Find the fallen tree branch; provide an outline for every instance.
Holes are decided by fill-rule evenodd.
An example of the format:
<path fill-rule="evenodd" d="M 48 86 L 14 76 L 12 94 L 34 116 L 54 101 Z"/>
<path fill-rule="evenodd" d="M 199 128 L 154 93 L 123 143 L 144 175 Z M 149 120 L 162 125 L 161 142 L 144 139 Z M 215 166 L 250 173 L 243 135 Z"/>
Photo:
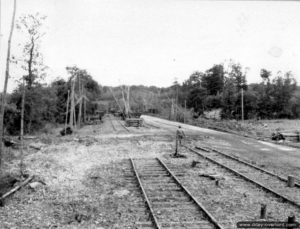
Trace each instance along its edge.
<path fill-rule="evenodd" d="M 9 191 L 0 197 L 0 203 L 3 203 L 3 200 L 11 195 L 20 189 L 24 186 L 28 184 L 34 177 L 33 175 L 31 176 L 30 176 L 24 181 L 20 184 Z"/>

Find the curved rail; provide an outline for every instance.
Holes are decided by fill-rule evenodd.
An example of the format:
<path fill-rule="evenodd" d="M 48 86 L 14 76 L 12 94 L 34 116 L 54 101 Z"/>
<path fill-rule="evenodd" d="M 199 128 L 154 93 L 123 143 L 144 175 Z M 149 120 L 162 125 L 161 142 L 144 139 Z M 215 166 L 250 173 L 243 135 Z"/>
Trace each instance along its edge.
<path fill-rule="evenodd" d="M 201 157 L 217 165 L 226 169 L 232 173 L 244 179 L 245 180 L 250 182 L 254 184 L 258 187 L 272 194 L 276 197 L 300 209 L 300 204 L 299 204 L 292 200 L 284 196 L 272 189 L 265 186 L 259 182 L 253 180 L 247 176 L 244 175 L 235 170 L 224 165 L 216 161 L 208 156 L 204 155 L 197 151 L 189 147 L 184 145 L 184 147 Z"/>
<path fill-rule="evenodd" d="M 272 172 L 259 167 L 249 163 L 245 161 L 235 157 L 222 152 L 218 150 L 211 147 L 204 146 L 206 147 L 204 148 L 197 146 L 194 148 L 198 149 L 205 150 L 203 151 L 210 152 L 208 151 L 210 150 L 217 153 L 225 157 L 243 164 L 255 169 L 259 171 L 269 175 L 277 178 L 282 181 L 286 182 L 289 181 L 285 178 L 279 175 Z M 300 184 L 299 183 L 295 183 L 295 186 L 298 188 L 300 188 Z"/>

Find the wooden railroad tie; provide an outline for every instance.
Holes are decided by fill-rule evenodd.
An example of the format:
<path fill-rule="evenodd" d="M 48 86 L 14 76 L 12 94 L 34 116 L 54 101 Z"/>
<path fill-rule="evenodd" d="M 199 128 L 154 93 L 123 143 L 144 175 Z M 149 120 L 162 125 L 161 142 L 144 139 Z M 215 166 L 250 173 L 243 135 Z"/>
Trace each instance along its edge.
<path fill-rule="evenodd" d="M 127 118 L 125 122 L 126 124 L 126 126 L 131 127 L 139 127 L 143 126 L 143 119 L 139 118 Z"/>

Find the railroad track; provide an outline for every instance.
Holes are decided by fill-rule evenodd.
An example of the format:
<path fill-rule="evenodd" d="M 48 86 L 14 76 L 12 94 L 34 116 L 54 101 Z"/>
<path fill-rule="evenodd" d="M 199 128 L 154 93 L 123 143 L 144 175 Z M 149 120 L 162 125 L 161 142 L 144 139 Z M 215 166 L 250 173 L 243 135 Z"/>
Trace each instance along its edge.
<path fill-rule="evenodd" d="M 229 155 L 228 154 L 214 148 L 206 146 L 197 146 L 194 148 L 199 149 L 205 152 L 213 152 L 214 154 L 209 153 L 212 157 L 213 156 L 216 154 L 217 154 L 221 157 L 225 158 L 234 163 L 236 162 L 241 165 L 250 169 L 252 171 L 247 171 L 247 173 L 255 175 L 256 175 L 257 172 L 259 177 L 261 174 L 266 174 L 276 179 L 277 183 L 278 181 L 278 180 L 286 187 L 287 182 L 288 184 L 288 179 L 284 178 L 284 177 L 267 170 L 254 165 L 246 161 L 236 157 Z M 299 183 L 295 183 L 295 187 L 300 191 L 300 185 Z M 298 194 L 299 198 L 300 198 L 300 193 Z M 244 172 L 242 169 L 241 167 L 241 171 Z"/>
<path fill-rule="evenodd" d="M 118 119 L 116 119 L 117 121 L 122 127 L 124 129 L 128 132 L 130 132 L 130 130 Z"/>
<path fill-rule="evenodd" d="M 145 200 L 146 205 L 152 220 L 151 225 L 147 222 L 143 223 L 139 222 L 139 228 L 152 227 L 159 229 L 164 228 L 171 228 L 175 229 L 184 228 L 196 229 L 200 228 L 205 229 L 224 229 L 209 212 L 205 208 L 187 189 L 170 170 L 164 162 L 156 158 L 157 159 L 130 159 L 131 164 L 140 188 Z"/>
<path fill-rule="evenodd" d="M 199 147 L 195 149 L 193 149 L 187 146 L 183 146 L 197 155 L 223 168 L 237 176 L 242 178 L 245 180 L 254 184 L 258 187 L 280 199 L 284 202 L 288 203 L 299 209 L 300 209 L 300 191 L 299 187 L 291 188 L 287 187 L 286 181 L 283 177 L 279 178 L 279 176 L 270 172 L 266 170 L 261 169 L 241 160 L 234 159 L 228 155 L 226 155 L 216 150 L 213 151 L 203 147 Z M 207 154 L 201 153 L 198 151 L 201 150 L 208 153 Z"/>
<path fill-rule="evenodd" d="M 112 127 L 115 132 L 116 130 L 116 128 L 114 124 L 113 125 L 113 121 L 110 115 L 109 116 L 110 122 Z"/>
<path fill-rule="evenodd" d="M 110 122 L 112 126 L 114 131 L 118 131 L 119 127 L 118 129 L 114 123 L 114 121 L 117 121 L 118 125 L 119 126 L 123 127 L 121 128 L 124 129 L 128 132 L 130 132 L 130 131 L 127 127 L 123 125 L 119 119 L 111 118 L 113 117 L 109 116 Z"/>
<path fill-rule="evenodd" d="M 148 123 L 145 122 L 144 125 L 146 128 L 152 128 L 159 129 L 161 128 L 152 124 Z"/>

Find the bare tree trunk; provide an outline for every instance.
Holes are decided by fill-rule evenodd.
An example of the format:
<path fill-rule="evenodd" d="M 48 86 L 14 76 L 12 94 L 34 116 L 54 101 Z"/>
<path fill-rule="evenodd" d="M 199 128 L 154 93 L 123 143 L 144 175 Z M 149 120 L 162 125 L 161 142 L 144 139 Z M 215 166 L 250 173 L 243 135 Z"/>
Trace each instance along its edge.
<path fill-rule="evenodd" d="M 80 101 L 79 106 L 79 110 L 77 120 L 78 120 L 77 123 L 78 128 L 80 128 L 81 124 L 82 110 L 82 102 L 83 98 L 81 98 Z"/>
<path fill-rule="evenodd" d="M 122 95 L 124 104 L 126 117 L 128 117 L 128 109 L 126 99 L 125 99 L 123 86 L 121 86 Z"/>
<path fill-rule="evenodd" d="M 70 95 L 69 96 L 70 93 L 68 89 L 67 103 L 66 117 L 65 124 L 65 134 L 66 136 L 66 132 L 68 117 L 69 105 L 69 101 L 70 97 L 69 99 Z"/>
<path fill-rule="evenodd" d="M 84 111 L 84 123 L 86 123 L 86 119 L 87 121 L 86 116 L 86 94 L 84 93 L 85 94 L 84 103 L 84 109 L 83 107 Z"/>
<path fill-rule="evenodd" d="M 71 94 L 70 98 L 71 102 L 70 111 L 70 117 L 69 124 L 71 128 L 73 128 L 74 118 L 73 120 L 74 116 L 74 97 L 75 83 L 75 79 L 74 77 L 74 82 L 71 82 Z"/>
<path fill-rule="evenodd" d="M 129 101 L 130 97 L 130 86 L 128 86 L 127 95 L 127 106 L 128 112 L 132 111 L 130 109 L 130 99 Z"/>
<path fill-rule="evenodd" d="M 25 80 L 23 76 L 23 88 L 22 97 L 21 114 L 21 126 L 20 133 L 21 147 L 20 164 L 20 172 L 23 177 L 24 171 L 24 164 L 23 159 L 24 161 L 24 155 L 23 151 L 24 147 L 24 143 L 23 139 L 24 133 L 24 117 L 25 101 L 25 84 Z"/>
<path fill-rule="evenodd" d="M 74 130 L 76 127 L 76 112 L 75 105 L 74 103 L 73 113 L 74 117 L 73 115 L 74 125 Z"/>
<path fill-rule="evenodd" d="M 81 83 L 80 77 L 78 78 L 79 84 L 78 82 L 79 86 L 78 88 L 79 94 L 79 100 L 80 98 L 79 105 L 78 117 L 77 122 L 77 127 L 80 128 L 81 124 L 82 108 L 82 98 L 83 100 L 82 96 L 82 92 Z"/>
<path fill-rule="evenodd" d="M 29 89 L 31 88 L 34 80 L 33 69 L 32 71 L 33 58 L 35 45 L 33 37 L 31 39 L 31 45 L 29 53 L 28 68 L 28 85 Z"/>
<path fill-rule="evenodd" d="M 9 74 L 10 59 L 11 45 L 12 38 L 14 27 L 15 22 L 16 8 L 17 4 L 16 0 L 14 0 L 14 6 L 12 19 L 11 24 L 10 32 L 8 42 L 7 56 L 6 61 L 6 65 L 5 78 L 4 87 L 1 100 L 1 104 L 0 123 L 0 173 L 1 171 L 2 166 L 3 148 L 3 124 L 4 114 L 6 102 L 6 97 L 7 89 Z"/>
<path fill-rule="evenodd" d="M 110 90 L 116 102 L 119 107 L 120 111 L 122 111 L 121 105 L 119 103 L 113 92 L 111 87 L 109 87 Z"/>

